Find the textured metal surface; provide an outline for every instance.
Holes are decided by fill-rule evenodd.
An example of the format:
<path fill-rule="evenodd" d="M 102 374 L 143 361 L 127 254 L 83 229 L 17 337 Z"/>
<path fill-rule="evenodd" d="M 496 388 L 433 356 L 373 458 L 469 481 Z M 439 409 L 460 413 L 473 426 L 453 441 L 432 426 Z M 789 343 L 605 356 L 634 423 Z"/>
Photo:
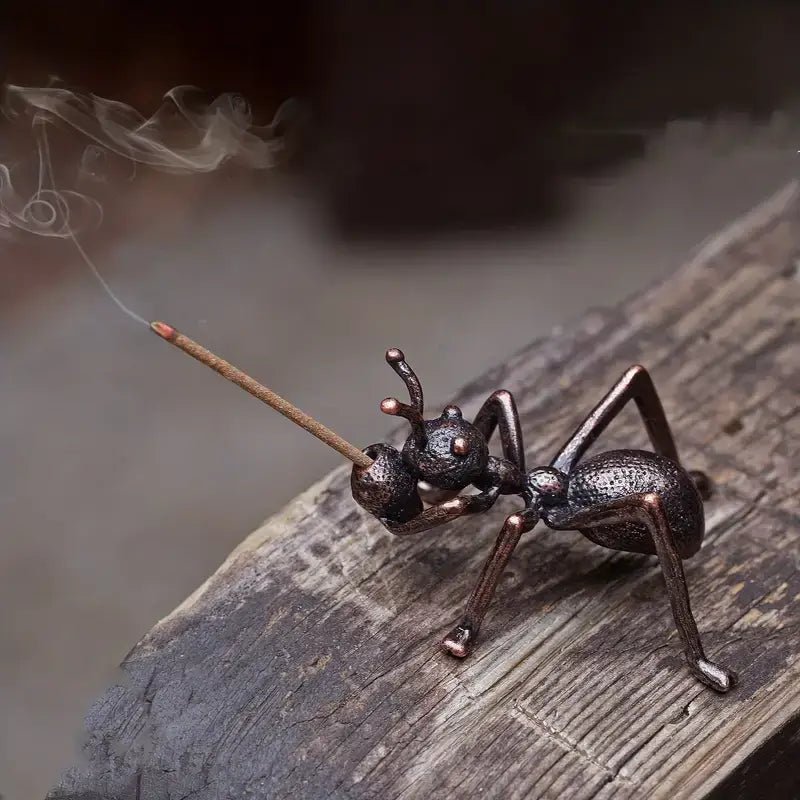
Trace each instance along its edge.
<path fill-rule="evenodd" d="M 464 420 L 459 407 L 448 405 L 437 419 L 424 420 L 421 384 L 400 350 L 390 349 L 385 358 L 407 385 L 411 406 L 389 397 L 380 406 L 385 413 L 407 418 L 412 430 L 401 451 L 377 444 L 363 451 L 377 460 L 369 470 L 354 466 L 350 483 L 355 500 L 398 536 L 425 531 L 466 515 L 489 510 L 501 494 L 516 494 L 524 503 L 524 508 L 506 518 L 459 624 L 443 639 L 443 648 L 459 658 L 470 654 L 502 573 L 522 535 L 541 519 L 554 530 L 578 530 L 594 543 L 613 550 L 658 555 L 672 611 L 690 669 L 702 682 L 723 693 L 736 681 L 734 673 L 707 661 L 692 612 L 681 561 L 700 550 L 705 528 L 702 500 L 710 493 L 710 482 L 702 472 L 688 472 L 680 463 L 672 433 L 651 378 L 643 367 L 635 365 L 628 369 L 562 447 L 549 466 L 540 466 L 526 473 L 520 422 L 513 395 L 504 390 L 495 391 L 484 403 L 472 424 Z M 631 399 L 636 405 L 655 451 L 615 450 L 580 460 L 605 429 Z M 503 458 L 489 456 L 489 439 L 499 429 Z M 470 486 L 479 489 L 478 494 L 455 494 Z M 425 509 L 422 499 L 434 503 Z"/>
<path fill-rule="evenodd" d="M 359 503 L 371 513 L 381 518 L 390 518 L 398 522 L 404 522 L 420 513 L 423 508 L 417 489 L 417 483 L 414 477 L 403 465 L 401 453 L 387 444 L 374 444 L 364 451 L 374 462 L 367 468 L 355 466 L 353 471 L 351 480 L 354 494 L 357 494 Z"/>
<path fill-rule="evenodd" d="M 489 453 L 486 440 L 476 427 L 462 418 L 461 412 L 456 406 L 448 406 L 439 418 L 424 423 L 425 443 L 421 448 L 415 437 L 409 437 L 403 448 L 403 459 L 410 473 L 436 488 L 459 490 L 481 478 L 488 467 Z"/>
<path fill-rule="evenodd" d="M 651 452 L 636 450 L 618 450 L 602 453 L 579 464 L 569 478 L 566 503 L 542 517 L 549 527 L 571 529 L 568 519 L 579 513 L 623 499 L 631 495 L 652 493 L 660 496 L 678 550 L 682 558 L 688 558 L 700 549 L 704 532 L 704 517 L 702 499 L 690 475 L 672 460 Z M 596 543 L 612 549 L 656 555 L 654 542 L 647 528 L 633 520 L 622 520 L 618 523 L 580 529 L 585 536 Z M 566 512 L 566 526 L 560 522 Z"/>

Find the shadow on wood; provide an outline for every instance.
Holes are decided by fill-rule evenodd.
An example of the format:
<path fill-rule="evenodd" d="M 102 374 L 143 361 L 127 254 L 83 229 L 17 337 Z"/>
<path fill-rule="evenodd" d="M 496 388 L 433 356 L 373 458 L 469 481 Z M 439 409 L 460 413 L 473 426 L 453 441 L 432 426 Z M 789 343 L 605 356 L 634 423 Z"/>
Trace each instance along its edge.
<path fill-rule="evenodd" d="M 83 763 L 68 771 L 51 798 L 427 798 L 474 797 L 539 798 L 755 796 L 768 785 L 771 797 L 798 794 L 800 776 L 791 774 L 800 717 L 800 478 L 798 472 L 800 365 L 797 324 L 800 305 L 800 195 L 793 184 L 704 247 L 671 279 L 613 311 L 592 313 L 576 326 L 528 347 L 464 390 L 457 401 L 470 414 L 490 390 L 504 386 L 518 397 L 530 463 L 542 463 L 627 365 L 641 361 L 652 370 L 687 465 L 708 471 L 718 488 L 707 508 L 708 533 L 701 554 L 685 563 L 695 611 L 710 656 L 738 670 L 742 685 L 724 697 L 698 685 L 685 668 L 655 559 L 608 552 L 575 535 L 536 530 L 527 535 L 506 573 L 474 657 L 460 662 L 438 651 L 439 639 L 458 618 L 505 509 L 415 538 L 396 540 L 352 502 L 346 465 L 310 489 L 243 542 L 213 577 L 141 641 L 123 663 L 126 682 L 109 690 L 90 711 Z M 634 416 L 625 417 L 603 439 L 603 446 L 643 446 L 645 436 Z M 786 766 L 782 782 L 762 765 L 766 757 Z"/>

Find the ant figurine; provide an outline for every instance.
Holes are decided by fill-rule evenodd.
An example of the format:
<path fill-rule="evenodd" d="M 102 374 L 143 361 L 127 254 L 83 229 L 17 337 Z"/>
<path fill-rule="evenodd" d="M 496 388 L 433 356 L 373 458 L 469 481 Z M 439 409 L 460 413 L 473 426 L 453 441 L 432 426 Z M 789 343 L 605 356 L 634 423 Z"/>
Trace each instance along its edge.
<path fill-rule="evenodd" d="M 526 507 L 507 517 L 465 610 L 462 621 L 444 638 L 442 647 L 457 658 L 470 654 L 498 582 L 522 534 L 532 529 L 540 519 L 553 530 L 578 530 L 592 542 L 615 550 L 658 555 L 674 618 L 691 672 L 701 681 L 719 692 L 727 692 L 735 682 L 735 674 L 707 660 L 692 612 L 681 560 L 699 551 L 704 533 L 703 500 L 710 496 L 710 483 L 704 473 L 683 469 L 661 402 L 648 372 L 641 366 L 631 366 L 568 440 L 549 465 L 526 471 L 520 421 L 514 398 L 507 390 L 493 392 L 470 424 L 456 405 L 448 405 L 437 419 L 423 420 L 423 394 L 420 382 L 399 349 L 389 349 L 385 359 L 406 384 L 411 405 L 390 397 L 381 402 L 382 412 L 407 419 L 412 430 L 401 451 L 385 444 L 373 444 L 362 451 L 374 460 L 370 467 L 354 466 L 350 480 L 354 499 L 395 535 L 404 536 L 429 530 L 465 515 L 488 511 L 501 495 L 519 495 Z M 582 461 L 582 456 L 631 398 L 636 403 L 655 452 L 628 449 L 604 452 Z M 489 455 L 488 441 L 499 426 L 503 458 Z M 480 490 L 475 494 L 456 494 L 470 485 Z"/>
<path fill-rule="evenodd" d="M 472 424 L 464 420 L 458 406 L 448 405 L 438 419 L 424 420 L 422 386 L 400 350 L 388 349 L 385 358 L 407 386 L 411 405 L 390 397 L 380 403 L 383 413 L 406 418 L 412 430 L 401 451 L 385 444 L 374 444 L 362 451 L 242 371 L 166 323 L 156 321 L 149 324 L 153 332 L 262 401 L 354 462 L 350 485 L 356 501 L 379 519 L 389 531 L 399 536 L 423 532 L 465 515 L 489 510 L 501 495 L 519 495 L 526 507 L 507 518 L 465 610 L 463 620 L 443 640 L 444 649 L 460 658 L 470 654 L 500 577 L 522 534 L 532 529 L 541 518 L 553 530 L 577 530 L 594 543 L 615 550 L 658 555 L 674 617 L 689 665 L 697 678 L 719 692 L 727 692 L 735 682 L 735 674 L 707 660 L 691 610 L 682 561 L 699 551 L 704 533 L 703 500 L 710 496 L 710 482 L 703 473 L 682 468 L 666 416 L 648 372 L 641 366 L 631 366 L 563 446 L 550 465 L 526 471 L 520 421 L 513 396 L 506 390 L 495 391 L 484 403 Z M 635 401 L 655 452 L 636 450 L 612 450 L 581 461 L 582 457 L 630 399 Z M 503 458 L 491 456 L 487 444 L 499 426 Z M 478 489 L 477 494 L 457 494 L 470 485 Z"/>

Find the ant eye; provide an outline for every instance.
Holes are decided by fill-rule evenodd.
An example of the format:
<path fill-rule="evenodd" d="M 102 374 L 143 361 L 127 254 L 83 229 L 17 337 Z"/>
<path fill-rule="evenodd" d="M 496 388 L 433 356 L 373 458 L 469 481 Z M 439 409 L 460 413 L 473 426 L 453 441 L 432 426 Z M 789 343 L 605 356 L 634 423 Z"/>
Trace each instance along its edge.
<path fill-rule="evenodd" d="M 463 437 L 455 437 L 452 442 L 452 452 L 457 455 L 464 456 L 469 452 L 469 442 Z"/>

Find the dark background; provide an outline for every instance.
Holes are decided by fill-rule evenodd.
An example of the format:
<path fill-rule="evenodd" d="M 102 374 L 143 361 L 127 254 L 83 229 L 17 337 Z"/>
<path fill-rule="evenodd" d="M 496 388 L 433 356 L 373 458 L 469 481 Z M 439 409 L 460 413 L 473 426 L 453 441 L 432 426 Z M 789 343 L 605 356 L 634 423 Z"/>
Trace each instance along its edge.
<path fill-rule="evenodd" d="M 8 4 L 3 70 L 11 82 L 42 85 L 54 71 L 75 86 L 146 109 L 155 108 L 163 92 L 176 84 L 193 83 L 214 94 L 235 88 L 252 102 L 257 118 L 266 122 L 280 102 L 291 95 L 306 99 L 314 116 L 313 137 L 304 141 L 305 167 L 313 171 L 335 222 L 346 235 L 403 235 L 453 229 L 511 225 L 559 213 L 558 177 L 583 173 L 641 153 L 644 141 L 636 130 L 653 129 L 675 118 L 710 118 L 723 112 L 745 112 L 761 119 L 783 104 L 800 83 L 800 6 L 792 2 L 578 2 L 574 0 L 480 3 L 327 2 L 259 3 L 227 2 L 213 9 L 202 3 L 108 3 L 97 0 L 75 4 Z M 618 130 L 615 136 L 580 135 L 585 130 Z"/>

